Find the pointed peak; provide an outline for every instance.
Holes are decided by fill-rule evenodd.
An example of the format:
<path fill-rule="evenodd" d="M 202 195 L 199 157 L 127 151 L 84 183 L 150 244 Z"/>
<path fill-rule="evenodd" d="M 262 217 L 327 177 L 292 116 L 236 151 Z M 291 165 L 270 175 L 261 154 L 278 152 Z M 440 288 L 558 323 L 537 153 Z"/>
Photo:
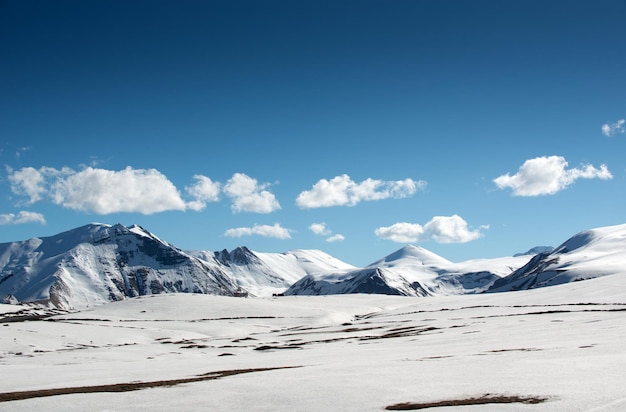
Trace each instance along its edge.
<path fill-rule="evenodd" d="M 405 259 L 417 260 L 427 265 L 438 264 L 450 264 L 451 262 L 444 258 L 422 247 L 413 245 L 407 245 L 388 255 L 374 264 L 389 263 L 401 260 L 407 260 Z"/>

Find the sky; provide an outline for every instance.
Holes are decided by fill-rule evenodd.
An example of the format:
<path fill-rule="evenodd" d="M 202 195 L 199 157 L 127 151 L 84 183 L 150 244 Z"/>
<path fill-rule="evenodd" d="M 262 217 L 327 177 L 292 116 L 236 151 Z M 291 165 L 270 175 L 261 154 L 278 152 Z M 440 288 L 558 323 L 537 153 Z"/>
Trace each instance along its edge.
<path fill-rule="evenodd" d="M 509 256 L 539 245 L 556 246 L 581 230 L 625 223 L 626 197 L 626 2 L 622 0 L 575 1 L 416 0 L 254 1 L 130 1 L 0 0 L 0 243 L 49 236 L 93 222 L 141 226 L 181 249 L 214 251 L 244 246 L 259 252 L 285 252 L 296 249 L 320 249 L 348 263 L 362 267 L 408 244 L 419 245 L 452 261 Z"/>

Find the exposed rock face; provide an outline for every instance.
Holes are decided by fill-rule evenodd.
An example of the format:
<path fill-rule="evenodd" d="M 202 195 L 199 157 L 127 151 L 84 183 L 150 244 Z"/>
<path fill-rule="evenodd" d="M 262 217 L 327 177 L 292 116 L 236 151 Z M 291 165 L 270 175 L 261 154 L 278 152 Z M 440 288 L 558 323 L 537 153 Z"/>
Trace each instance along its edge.
<path fill-rule="evenodd" d="M 173 292 L 206 293 L 221 295 L 233 295 L 238 289 L 236 283 L 219 267 L 211 267 L 204 262 L 159 239 L 138 226 L 126 227 L 122 225 L 113 226 L 92 224 L 51 237 L 0 245 L 0 252 L 3 264 L 0 268 L 0 294 L 13 294 L 19 301 L 44 303 L 61 308 L 76 308 L 143 295 Z"/>

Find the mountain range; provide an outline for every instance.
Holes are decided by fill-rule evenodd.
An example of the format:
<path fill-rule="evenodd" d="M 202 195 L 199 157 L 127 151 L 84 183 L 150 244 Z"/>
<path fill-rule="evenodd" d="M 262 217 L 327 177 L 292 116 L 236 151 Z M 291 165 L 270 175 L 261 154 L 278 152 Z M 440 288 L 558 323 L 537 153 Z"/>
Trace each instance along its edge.
<path fill-rule="evenodd" d="M 530 249 L 528 253 L 493 259 L 480 259 L 453 263 L 421 247 L 408 245 L 362 268 L 355 267 L 318 250 L 296 250 L 283 253 L 260 253 L 242 246 L 230 251 L 184 251 L 163 240 L 141 227 L 93 223 L 52 236 L 0 244 L 0 297 L 6 302 L 36 303 L 63 309 L 80 309 L 137 296 L 167 293 L 192 293 L 231 296 L 313 295 L 356 293 L 370 293 L 413 296 L 464 294 L 528 289 L 626 272 L 626 224 L 589 230 L 576 234 L 556 248 L 542 247 Z"/>

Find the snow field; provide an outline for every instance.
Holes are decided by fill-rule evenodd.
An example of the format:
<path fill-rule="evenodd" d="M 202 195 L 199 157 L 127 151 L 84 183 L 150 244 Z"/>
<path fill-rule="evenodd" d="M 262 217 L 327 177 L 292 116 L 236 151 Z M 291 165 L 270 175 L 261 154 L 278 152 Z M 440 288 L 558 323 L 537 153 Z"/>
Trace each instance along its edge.
<path fill-rule="evenodd" d="M 390 404 L 458 399 L 494 394 L 546 398 L 544 403 L 529 405 L 519 403 L 448 407 L 434 410 L 475 411 L 620 411 L 626 408 L 624 389 L 626 382 L 626 296 L 623 277 L 617 275 L 530 291 L 493 294 L 420 298 L 368 295 L 250 299 L 200 295 L 161 295 L 108 304 L 90 310 L 54 316 L 54 321 L 0 322 L 0 362 L 4 375 L 12 378 L 0 381 L 0 392 L 189 378 L 215 371 L 261 368 L 277 368 L 191 383 L 177 384 L 119 393 L 68 394 L 0 403 L 2 411 L 60 410 L 141 411 L 172 409 L 191 411 L 221 410 L 234 411 L 380 411 Z"/>

